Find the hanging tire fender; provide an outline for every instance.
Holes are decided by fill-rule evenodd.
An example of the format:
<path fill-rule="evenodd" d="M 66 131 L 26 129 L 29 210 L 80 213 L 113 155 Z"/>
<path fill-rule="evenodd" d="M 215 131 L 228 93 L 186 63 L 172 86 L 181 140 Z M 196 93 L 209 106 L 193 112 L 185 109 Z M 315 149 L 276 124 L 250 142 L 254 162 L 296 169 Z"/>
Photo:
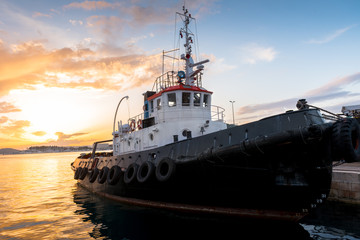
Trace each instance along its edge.
<path fill-rule="evenodd" d="M 107 183 L 111 185 L 115 185 L 119 181 L 123 174 L 123 173 L 120 167 L 116 165 L 114 166 L 112 166 L 107 176 Z"/>
<path fill-rule="evenodd" d="M 130 184 L 135 182 L 137 178 L 137 173 L 139 166 L 135 163 L 131 163 L 126 170 L 124 174 L 124 181 L 126 184 Z"/>
<path fill-rule="evenodd" d="M 154 174 L 155 167 L 153 163 L 149 161 L 144 161 L 140 166 L 137 172 L 137 178 L 138 182 L 142 183 L 147 182 L 149 182 L 152 178 Z"/>
<path fill-rule="evenodd" d="M 92 183 L 96 181 L 94 180 L 96 180 L 99 173 L 99 169 L 98 168 L 94 168 L 90 173 L 89 178 L 89 182 Z"/>
<path fill-rule="evenodd" d="M 107 176 L 109 171 L 109 168 L 105 166 L 105 167 L 102 168 L 99 172 L 98 179 L 98 183 L 102 184 L 107 180 Z"/>
<path fill-rule="evenodd" d="M 89 168 L 85 167 L 81 170 L 79 177 L 80 180 L 83 180 L 86 176 L 88 172 L 88 169 Z"/>
<path fill-rule="evenodd" d="M 335 161 L 343 159 L 347 162 L 355 162 L 360 161 L 360 128 L 359 124 L 356 119 L 350 118 L 345 118 L 334 123 L 332 131 L 332 142 L 333 156 Z"/>
<path fill-rule="evenodd" d="M 75 172 L 74 177 L 74 179 L 79 179 L 80 174 L 82 170 L 82 167 L 78 167 Z"/>
<path fill-rule="evenodd" d="M 165 182 L 171 179 L 175 174 L 176 169 L 176 165 L 174 161 L 172 159 L 168 158 L 162 158 L 156 167 L 155 175 L 156 175 L 157 180 L 161 182 Z"/>

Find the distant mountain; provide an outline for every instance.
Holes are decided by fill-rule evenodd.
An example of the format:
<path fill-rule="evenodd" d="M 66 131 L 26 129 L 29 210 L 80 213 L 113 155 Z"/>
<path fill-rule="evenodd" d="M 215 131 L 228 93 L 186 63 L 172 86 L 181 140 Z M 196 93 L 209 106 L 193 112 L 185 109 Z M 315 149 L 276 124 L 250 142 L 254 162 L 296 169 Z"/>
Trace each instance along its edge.
<path fill-rule="evenodd" d="M 73 146 L 75 147 L 69 146 L 32 146 L 27 149 L 28 150 L 23 150 L 23 151 L 11 148 L 4 148 L 0 149 L 0 155 L 13 154 L 23 154 L 42 153 L 46 153 L 67 152 L 88 151 L 92 151 L 92 147 L 88 146 Z M 110 144 L 99 144 L 96 151 L 112 150 L 112 145 Z"/>
<path fill-rule="evenodd" d="M 16 149 L 10 148 L 3 148 L 1 149 L 0 150 L 0 154 L 18 154 L 22 151 Z"/>

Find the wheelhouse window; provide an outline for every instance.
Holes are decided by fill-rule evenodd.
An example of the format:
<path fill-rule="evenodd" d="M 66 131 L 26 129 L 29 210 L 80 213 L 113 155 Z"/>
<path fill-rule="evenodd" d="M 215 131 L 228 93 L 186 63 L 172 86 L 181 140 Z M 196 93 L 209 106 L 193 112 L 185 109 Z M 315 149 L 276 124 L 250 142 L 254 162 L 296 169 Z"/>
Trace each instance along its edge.
<path fill-rule="evenodd" d="M 158 98 L 157 101 L 157 109 L 160 110 L 161 108 L 161 98 Z"/>
<path fill-rule="evenodd" d="M 188 92 L 183 92 L 182 95 L 182 106 L 190 106 L 190 94 L 192 93 Z"/>
<path fill-rule="evenodd" d="M 204 107 L 208 107 L 209 103 L 209 95 L 208 94 L 204 94 L 203 98 L 203 102 L 202 106 Z"/>
<path fill-rule="evenodd" d="M 151 112 L 154 112 L 154 102 L 155 101 L 151 100 L 150 104 L 151 110 Z"/>
<path fill-rule="evenodd" d="M 194 93 L 193 102 L 194 106 L 200 106 L 201 94 L 202 93 Z"/>
<path fill-rule="evenodd" d="M 168 105 L 169 107 L 173 107 L 176 106 L 176 93 L 171 93 L 167 94 L 168 98 Z"/>

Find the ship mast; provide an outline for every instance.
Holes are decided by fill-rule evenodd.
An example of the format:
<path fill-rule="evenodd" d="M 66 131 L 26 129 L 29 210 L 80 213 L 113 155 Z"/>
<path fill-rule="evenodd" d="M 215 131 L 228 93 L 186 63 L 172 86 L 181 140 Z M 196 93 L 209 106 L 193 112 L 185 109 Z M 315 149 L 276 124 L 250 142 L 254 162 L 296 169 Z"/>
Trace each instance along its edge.
<path fill-rule="evenodd" d="M 205 66 L 201 65 L 210 61 L 208 59 L 195 63 L 194 62 L 192 56 L 192 50 L 193 38 L 191 38 L 195 35 L 189 30 L 189 25 L 191 20 L 195 20 L 184 6 L 183 7 L 183 13 L 176 13 L 183 17 L 184 27 L 180 29 L 180 35 L 182 38 L 184 34 L 185 36 L 185 45 L 184 43 L 185 50 L 185 54 L 181 54 L 181 59 L 185 61 L 185 85 L 188 85 L 193 86 L 196 75 L 202 70 L 203 70 Z M 193 71 L 193 67 L 197 67 L 197 70 Z"/>

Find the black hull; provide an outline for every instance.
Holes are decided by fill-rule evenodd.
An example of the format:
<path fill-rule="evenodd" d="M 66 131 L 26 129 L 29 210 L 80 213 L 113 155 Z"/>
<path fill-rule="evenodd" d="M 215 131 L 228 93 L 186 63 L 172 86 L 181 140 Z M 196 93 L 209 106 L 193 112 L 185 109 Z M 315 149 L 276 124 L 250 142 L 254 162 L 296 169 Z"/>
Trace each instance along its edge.
<path fill-rule="evenodd" d="M 91 184 L 91 161 L 78 159 L 76 167 L 86 168 L 86 173 L 83 180 L 79 180 L 80 184 L 92 191 L 102 195 L 170 203 L 236 209 L 256 209 L 271 211 L 305 213 L 309 211 L 326 198 L 330 190 L 332 171 L 333 156 L 331 146 L 332 123 L 320 123 L 318 112 L 314 110 L 303 110 L 279 115 L 248 124 L 231 128 L 199 137 L 169 144 L 165 146 L 141 152 L 135 152 L 118 156 L 100 158 L 96 166 L 100 169 L 116 165 L 124 169 L 119 174 L 117 182 L 111 181 L 111 176 L 103 183 L 99 183 L 99 177 Z M 139 166 L 145 162 L 151 162 L 156 168 L 164 158 L 174 163 L 174 170 L 169 178 L 159 181 L 155 175 L 155 171 L 143 182 L 136 181 L 136 175 L 132 182 L 124 180 L 127 173 L 123 171 L 131 164 Z"/>

